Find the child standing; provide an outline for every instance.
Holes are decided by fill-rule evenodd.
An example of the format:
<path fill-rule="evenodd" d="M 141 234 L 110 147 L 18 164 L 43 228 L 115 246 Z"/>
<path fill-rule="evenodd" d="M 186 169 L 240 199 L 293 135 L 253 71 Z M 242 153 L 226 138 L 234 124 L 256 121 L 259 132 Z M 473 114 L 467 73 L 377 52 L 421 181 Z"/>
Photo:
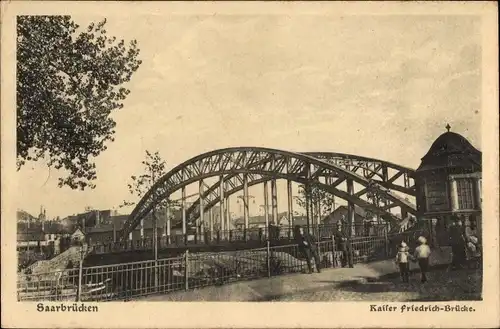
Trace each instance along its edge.
<path fill-rule="evenodd" d="M 396 258 L 396 262 L 399 266 L 399 267 L 401 278 L 403 282 L 408 283 L 409 281 L 409 257 L 410 259 L 409 249 L 406 243 L 404 241 L 400 244 Z"/>
<path fill-rule="evenodd" d="M 421 282 L 423 283 L 427 282 L 427 279 L 426 274 L 428 270 L 429 264 L 429 257 L 431 253 L 430 247 L 426 244 L 426 238 L 422 236 L 418 237 L 418 241 L 420 244 L 415 250 L 415 258 L 417 259 L 421 272 Z"/>

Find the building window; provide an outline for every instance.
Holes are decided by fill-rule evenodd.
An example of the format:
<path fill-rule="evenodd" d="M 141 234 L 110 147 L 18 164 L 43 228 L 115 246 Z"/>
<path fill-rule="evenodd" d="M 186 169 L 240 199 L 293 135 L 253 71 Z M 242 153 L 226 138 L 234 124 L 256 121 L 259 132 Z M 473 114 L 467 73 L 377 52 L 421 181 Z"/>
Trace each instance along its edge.
<path fill-rule="evenodd" d="M 449 209 L 447 188 L 445 180 L 440 177 L 430 176 L 425 181 L 425 196 L 427 203 L 427 207 L 426 211 L 432 212 L 437 211 L 441 211 Z"/>
<path fill-rule="evenodd" d="M 473 209 L 474 207 L 474 200 L 473 181 L 470 179 L 457 179 L 457 187 L 458 201 L 459 209 Z"/>

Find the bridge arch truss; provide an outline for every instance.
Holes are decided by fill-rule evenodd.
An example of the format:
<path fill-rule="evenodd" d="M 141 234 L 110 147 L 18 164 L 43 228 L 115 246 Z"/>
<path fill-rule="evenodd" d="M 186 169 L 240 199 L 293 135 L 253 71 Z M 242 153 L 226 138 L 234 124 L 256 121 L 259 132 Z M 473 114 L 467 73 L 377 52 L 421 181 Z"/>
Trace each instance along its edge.
<path fill-rule="evenodd" d="M 197 219 L 203 220 L 203 213 L 216 204 L 220 204 L 221 219 L 224 215 L 224 199 L 241 190 L 248 196 L 248 187 L 257 184 L 271 182 L 272 202 L 275 196 L 276 180 L 281 179 L 309 186 L 313 185 L 329 193 L 347 201 L 350 209 L 357 205 L 392 220 L 399 220 L 389 209 L 396 207 L 407 213 L 416 214 L 416 206 L 400 195 L 415 196 L 414 178 L 415 170 L 380 160 L 346 154 L 322 152 L 297 153 L 274 149 L 253 147 L 240 147 L 212 151 L 195 157 L 177 166 L 165 175 L 144 195 L 130 215 L 124 226 L 122 238 L 129 234 L 150 211 L 161 201 L 180 189 L 185 196 L 185 186 L 199 181 L 199 198 L 187 210 L 183 208 L 183 231 Z M 377 206 L 361 198 L 370 191 L 377 193 L 385 202 L 384 206 Z M 207 185 L 204 180 L 211 177 L 218 177 L 219 181 L 212 185 Z M 245 225 L 248 226 L 248 218 L 245 212 Z M 361 188 L 357 191 L 353 190 L 355 185 Z M 340 185 L 345 185 L 345 190 L 341 189 Z"/>

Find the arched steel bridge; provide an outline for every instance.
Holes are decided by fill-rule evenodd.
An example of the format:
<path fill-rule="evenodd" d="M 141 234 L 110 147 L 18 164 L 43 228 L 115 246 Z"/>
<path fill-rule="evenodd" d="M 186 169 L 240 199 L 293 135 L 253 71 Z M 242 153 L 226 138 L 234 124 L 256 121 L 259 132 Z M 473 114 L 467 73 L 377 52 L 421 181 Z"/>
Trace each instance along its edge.
<path fill-rule="evenodd" d="M 239 191 L 244 190 L 244 198 L 248 196 L 248 186 L 263 183 L 267 217 L 267 182 L 271 182 L 273 219 L 277 210 L 276 179 L 284 179 L 288 181 L 288 211 L 292 213 L 291 181 L 310 186 L 315 186 L 347 201 L 350 220 L 354 217 L 354 204 L 393 221 L 400 220 L 389 210 L 398 206 L 402 213 L 416 214 L 416 206 L 401 195 L 415 196 L 415 170 L 382 160 L 347 154 L 323 152 L 311 152 L 297 153 L 275 149 L 255 147 L 239 147 L 216 150 L 199 155 L 175 167 L 157 181 L 155 185 L 141 199 L 128 218 L 121 233 L 121 239 L 125 238 L 158 203 L 180 189 L 182 190 L 182 217 L 183 231 L 196 220 L 203 222 L 205 212 L 217 204 L 219 205 L 222 229 L 230 222 L 224 205 L 228 197 Z M 189 208 L 185 208 L 185 186 L 199 181 L 199 198 Z M 376 193 L 382 200 L 383 205 L 370 203 L 365 198 L 368 191 Z M 203 181 L 211 177 L 218 177 L 218 182 L 210 186 Z M 248 226 L 248 210 L 245 206 L 245 226 Z"/>

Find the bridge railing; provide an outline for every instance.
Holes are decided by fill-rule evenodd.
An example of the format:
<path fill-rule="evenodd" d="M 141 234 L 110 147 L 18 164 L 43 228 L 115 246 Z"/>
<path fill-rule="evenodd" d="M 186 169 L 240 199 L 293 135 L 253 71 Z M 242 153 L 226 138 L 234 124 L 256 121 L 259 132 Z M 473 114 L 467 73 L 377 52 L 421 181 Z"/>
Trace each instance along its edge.
<path fill-rule="evenodd" d="M 285 241 L 293 242 L 294 235 L 292 226 L 272 226 L 256 228 L 210 231 L 206 231 L 202 233 L 193 233 L 184 235 L 178 234 L 158 237 L 158 249 L 170 248 L 198 245 L 223 245 L 228 243 L 245 242 L 252 241 L 264 245 L 267 240 L 287 242 Z M 153 240 L 151 236 L 147 238 L 117 242 L 104 242 L 91 243 L 94 253 L 101 254 L 115 252 L 142 250 L 153 250 Z M 375 236 L 384 237 L 389 231 L 389 225 L 385 224 L 353 224 L 352 231 L 354 237 L 369 236 Z M 310 233 L 319 240 L 328 239 L 337 232 L 337 225 L 320 224 L 322 225 L 310 225 Z"/>
<path fill-rule="evenodd" d="M 188 251 L 182 256 L 170 258 L 129 263 L 87 267 L 34 275 L 26 274 L 18 279 L 18 299 L 27 301 L 44 300 L 71 300 L 94 301 L 120 300 L 153 294 L 167 293 L 238 281 L 308 271 L 307 264 L 304 256 L 296 244 L 273 246 L 269 242 L 265 247 L 245 250 L 218 252 L 192 253 Z M 385 259 L 394 257 L 391 245 L 404 239 L 411 243 L 410 238 L 428 234 L 422 230 L 388 236 L 353 237 L 346 249 L 333 237 L 316 243 L 321 268 L 333 268 L 347 265 L 346 259 L 351 253 L 353 264 Z"/>

